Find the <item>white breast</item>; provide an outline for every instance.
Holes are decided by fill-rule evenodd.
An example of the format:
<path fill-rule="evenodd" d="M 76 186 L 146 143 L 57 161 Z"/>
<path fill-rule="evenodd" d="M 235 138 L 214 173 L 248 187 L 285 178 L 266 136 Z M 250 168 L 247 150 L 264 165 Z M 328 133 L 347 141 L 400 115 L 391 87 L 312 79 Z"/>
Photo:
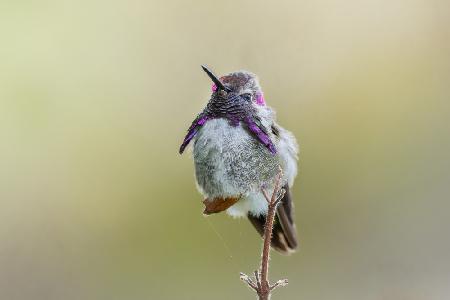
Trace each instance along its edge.
<path fill-rule="evenodd" d="M 249 212 L 256 215 L 267 212 L 267 204 L 261 193 L 261 188 L 264 184 L 269 191 L 280 166 L 286 171 L 284 181 L 292 184 L 296 171 L 296 159 L 292 156 L 297 154 L 287 145 L 291 144 L 291 135 L 285 130 L 280 131 L 284 136 L 274 140 L 278 153 L 274 155 L 242 126 L 233 126 L 225 119 L 214 119 L 208 121 L 199 131 L 195 137 L 193 151 L 197 186 L 205 198 L 213 199 L 217 197 L 242 196 L 241 200 L 226 211 L 233 216 L 245 216 Z"/>
<path fill-rule="evenodd" d="M 214 119 L 207 122 L 198 133 L 194 142 L 194 160 L 196 168 L 196 176 L 198 185 L 203 194 L 207 197 L 230 196 L 235 196 L 247 192 L 249 189 L 243 185 L 236 182 L 238 178 L 239 174 L 234 174 L 233 169 L 245 167 L 246 163 L 245 156 L 251 156 L 249 150 L 254 143 L 253 139 L 243 127 L 239 126 L 231 126 L 227 120 L 223 119 Z"/>

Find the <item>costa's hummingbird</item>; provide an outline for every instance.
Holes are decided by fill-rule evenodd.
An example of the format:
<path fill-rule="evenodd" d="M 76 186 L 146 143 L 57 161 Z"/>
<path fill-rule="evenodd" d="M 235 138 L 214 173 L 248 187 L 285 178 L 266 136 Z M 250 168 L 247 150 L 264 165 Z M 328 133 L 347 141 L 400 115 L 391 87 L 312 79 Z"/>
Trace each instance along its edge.
<path fill-rule="evenodd" d="M 236 217 L 247 217 L 262 236 L 268 208 L 268 204 L 261 191 L 262 187 L 272 191 L 280 166 L 283 172 L 282 183 L 285 193 L 277 210 L 271 243 L 273 248 L 282 253 L 287 254 L 294 251 L 298 246 L 296 229 L 294 225 L 292 196 L 290 191 L 297 173 L 298 147 L 294 136 L 275 122 L 275 111 L 266 105 L 261 87 L 256 75 L 247 71 L 232 72 L 218 79 L 207 67 L 201 66 L 213 82 L 211 98 L 204 109 L 194 120 L 179 149 L 180 155 L 192 140 L 197 187 L 204 197 L 205 215 L 225 211 L 230 215 Z"/>

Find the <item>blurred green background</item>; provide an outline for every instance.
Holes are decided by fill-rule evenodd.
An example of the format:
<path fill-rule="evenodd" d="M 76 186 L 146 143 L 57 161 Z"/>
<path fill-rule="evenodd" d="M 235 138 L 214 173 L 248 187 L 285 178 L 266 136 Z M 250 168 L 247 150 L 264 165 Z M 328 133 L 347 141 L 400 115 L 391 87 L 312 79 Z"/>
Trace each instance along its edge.
<path fill-rule="evenodd" d="M 207 63 L 218 75 L 245 68 L 259 74 L 267 102 L 277 110 L 279 123 L 294 132 L 301 145 L 300 172 L 294 188 L 297 224 L 301 242 L 300 251 L 291 257 L 272 255 L 271 278 L 289 278 L 291 284 L 275 292 L 273 299 L 446 299 L 450 297 L 449 193 L 450 189 L 450 5 L 447 0 L 289 1 L 63 1 L 0 1 L 0 299 L 253 299 L 255 295 L 238 280 L 240 271 L 249 273 L 258 265 L 261 242 L 248 220 L 235 220 L 225 215 L 202 217 L 201 195 L 196 191 L 190 154 L 179 156 L 177 150 L 189 124 L 207 101 L 211 83 L 199 67 Z"/>

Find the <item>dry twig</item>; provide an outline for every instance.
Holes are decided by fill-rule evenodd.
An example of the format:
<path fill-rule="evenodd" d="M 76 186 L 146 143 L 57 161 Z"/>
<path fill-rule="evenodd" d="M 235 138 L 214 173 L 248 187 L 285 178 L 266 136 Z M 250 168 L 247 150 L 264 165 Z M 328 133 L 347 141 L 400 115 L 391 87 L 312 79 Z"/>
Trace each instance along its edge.
<path fill-rule="evenodd" d="M 284 286 L 288 284 L 288 279 L 279 280 L 270 286 L 268 275 L 270 252 L 270 245 L 272 236 L 273 224 L 278 204 L 279 204 L 285 193 L 284 189 L 280 188 L 280 185 L 282 177 L 281 167 L 276 179 L 274 189 L 270 199 L 266 191 L 262 189 L 263 194 L 268 203 L 268 211 L 264 231 L 264 237 L 261 261 L 261 266 L 259 270 L 254 272 L 254 279 L 243 273 L 240 273 L 240 279 L 244 281 L 247 285 L 257 293 L 259 300 L 266 300 L 270 299 L 271 291 L 280 286 Z"/>

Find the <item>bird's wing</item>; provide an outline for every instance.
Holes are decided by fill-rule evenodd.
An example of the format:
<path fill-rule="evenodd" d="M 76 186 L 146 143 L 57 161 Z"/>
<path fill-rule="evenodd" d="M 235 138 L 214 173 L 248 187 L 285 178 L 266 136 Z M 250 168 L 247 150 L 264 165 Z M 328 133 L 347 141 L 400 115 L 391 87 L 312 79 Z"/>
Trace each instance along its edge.
<path fill-rule="evenodd" d="M 281 164 L 284 174 L 283 179 L 288 182 L 290 188 L 292 187 L 295 178 L 297 174 L 297 170 L 298 158 L 299 147 L 295 138 L 293 134 L 276 123 L 274 122 L 271 127 L 272 132 L 276 138 L 276 145 L 279 155 L 281 159 Z"/>
<path fill-rule="evenodd" d="M 298 247 L 297 234 L 296 228 L 293 217 L 293 205 L 292 196 L 290 192 L 289 186 L 287 183 L 283 188 L 285 192 L 284 196 L 279 205 L 277 209 L 277 216 L 281 230 L 283 236 L 287 243 L 288 249 L 291 251 L 293 251 Z"/>
<path fill-rule="evenodd" d="M 295 251 L 298 247 L 297 234 L 293 218 L 293 209 L 292 200 L 287 183 L 283 188 L 286 190 L 285 194 L 278 207 L 273 227 L 271 246 L 277 251 L 282 254 L 289 254 Z M 254 216 L 249 213 L 248 218 L 252 224 L 262 237 L 264 234 L 264 226 L 266 222 L 266 216 L 262 215 L 258 216 Z"/>

